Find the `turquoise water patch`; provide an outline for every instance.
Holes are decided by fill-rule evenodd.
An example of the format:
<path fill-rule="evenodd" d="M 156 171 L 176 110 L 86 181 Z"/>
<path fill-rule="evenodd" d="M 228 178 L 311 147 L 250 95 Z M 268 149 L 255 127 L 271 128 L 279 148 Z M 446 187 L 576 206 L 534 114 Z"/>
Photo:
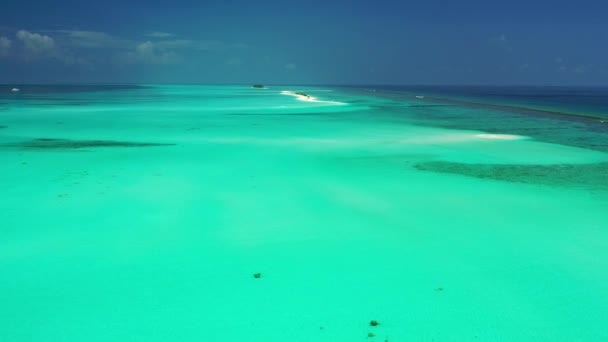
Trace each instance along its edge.
<path fill-rule="evenodd" d="M 474 341 L 600 341 L 608 338 L 604 317 L 608 316 L 608 211 L 605 172 L 608 154 L 588 144 L 599 141 L 602 133 L 580 124 L 547 118 L 540 121 L 515 112 L 513 120 L 467 107 L 416 107 L 417 99 L 387 99 L 361 89 L 360 93 L 325 87 L 281 87 L 148 85 L 129 89 L 38 93 L 2 97 L 6 107 L 1 113 L 0 156 L 0 340 L 14 342 L 47 341 L 79 342 L 140 341 Z M 282 91 L 303 92 L 323 102 L 305 101 Z M 530 128 L 525 135 L 510 128 L 516 125 Z"/>

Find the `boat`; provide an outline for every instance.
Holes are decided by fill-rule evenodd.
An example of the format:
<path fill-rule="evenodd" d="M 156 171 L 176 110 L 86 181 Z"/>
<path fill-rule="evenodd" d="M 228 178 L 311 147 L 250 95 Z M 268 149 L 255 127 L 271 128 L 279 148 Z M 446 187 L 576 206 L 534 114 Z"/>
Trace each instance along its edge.
<path fill-rule="evenodd" d="M 18 88 L 13 88 L 12 87 L 11 92 L 16 93 L 16 92 L 20 92 L 20 89 Z"/>

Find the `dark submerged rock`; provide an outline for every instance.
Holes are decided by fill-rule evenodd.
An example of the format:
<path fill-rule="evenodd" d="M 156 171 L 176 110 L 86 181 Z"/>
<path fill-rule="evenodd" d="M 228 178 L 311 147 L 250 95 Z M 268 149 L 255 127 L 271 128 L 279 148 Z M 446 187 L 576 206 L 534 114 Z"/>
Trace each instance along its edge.
<path fill-rule="evenodd" d="M 254 276 L 254 278 L 258 279 L 262 277 L 262 274 L 260 273 L 256 273 L 252 276 Z"/>
<path fill-rule="evenodd" d="M 70 149 L 99 148 L 126 148 L 145 147 L 168 146 L 173 146 L 176 144 L 158 143 L 130 142 L 107 140 L 78 140 L 62 139 L 40 138 L 18 143 L 3 145 L 6 147 L 15 147 L 24 149 L 39 150 Z"/>
<path fill-rule="evenodd" d="M 380 323 L 376 320 L 371 320 L 370 322 L 370 326 L 378 326 Z"/>
<path fill-rule="evenodd" d="M 263 89 L 266 87 L 263 85 L 259 84 L 255 84 L 251 87 L 258 89 Z"/>
<path fill-rule="evenodd" d="M 455 174 L 482 179 L 539 185 L 580 188 L 608 191 L 608 163 L 604 162 L 584 164 L 552 164 L 548 165 L 522 164 L 471 164 L 442 161 L 415 163 L 414 168 L 423 171 L 439 173 Z"/>

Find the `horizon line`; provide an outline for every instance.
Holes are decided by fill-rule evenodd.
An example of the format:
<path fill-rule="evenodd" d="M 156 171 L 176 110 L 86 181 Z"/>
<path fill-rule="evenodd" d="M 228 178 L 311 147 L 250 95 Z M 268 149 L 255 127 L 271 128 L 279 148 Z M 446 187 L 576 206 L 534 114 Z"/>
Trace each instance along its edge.
<path fill-rule="evenodd" d="M 446 84 L 405 83 L 400 84 L 394 83 L 385 84 L 377 83 L 378 84 L 371 83 L 367 84 L 363 83 L 352 84 L 334 83 L 261 83 L 269 86 L 325 86 L 348 87 L 531 87 L 535 88 L 542 87 L 552 87 L 591 88 L 608 88 L 608 84 L 604 85 L 586 85 L 540 84 L 474 84 L 454 84 L 450 83 Z M 204 83 L 188 82 L 184 83 L 172 82 L 158 82 L 154 83 L 144 82 L 0 82 L 0 86 L 29 85 L 53 85 L 57 86 L 70 85 L 137 85 L 141 86 L 152 85 L 198 85 L 202 86 L 206 85 L 221 86 L 249 86 L 260 83 Z"/>

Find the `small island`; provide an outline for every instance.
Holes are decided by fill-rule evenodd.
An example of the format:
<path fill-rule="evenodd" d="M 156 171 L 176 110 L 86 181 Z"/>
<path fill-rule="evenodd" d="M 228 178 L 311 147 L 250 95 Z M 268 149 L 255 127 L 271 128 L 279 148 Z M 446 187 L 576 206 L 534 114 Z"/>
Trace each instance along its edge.
<path fill-rule="evenodd" d="M 311 96 L 305 93 L 301 92 L 296 92 L 293 94 L 307 98 L 309 98 L 310 100 Z"/>
<path fill-rule="evenodd" d="M 259 84 L 255 84 L 251 87 L 258 89 L 264 89 L 267 88 L 263 85 Z"/>

